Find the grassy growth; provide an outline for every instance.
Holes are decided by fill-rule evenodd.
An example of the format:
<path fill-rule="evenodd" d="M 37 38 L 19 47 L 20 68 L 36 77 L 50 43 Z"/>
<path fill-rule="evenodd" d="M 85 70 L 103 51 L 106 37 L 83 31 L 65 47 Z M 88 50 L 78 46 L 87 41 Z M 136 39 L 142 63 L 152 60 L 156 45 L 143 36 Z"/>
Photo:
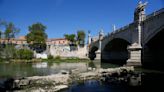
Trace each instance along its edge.
<path fill-rule="evenodd" d="M 48 59 L 53 59 L 55 58 L 51 55 L 48 55 Z"/>
<path fill-rule="evenodd" d="M 55 57 L 55 60 L 60 60 L 61 58 L 59 55 Z"/>
<path fill-rule="evenodd" d="M 74 63 L 79 62 L 87 62 L 85 61 L 89 62 L 89 59 L 85 59 L 75 58 L 76 57 L 72 58 L 71 57 L 69 58 L 63 58 L 59 56 L 57 56 L 53 59 L 42 59 L 43 62 L 51 62 L 60 63 L 65 62 L 72 63 L 76 62 Z"/>

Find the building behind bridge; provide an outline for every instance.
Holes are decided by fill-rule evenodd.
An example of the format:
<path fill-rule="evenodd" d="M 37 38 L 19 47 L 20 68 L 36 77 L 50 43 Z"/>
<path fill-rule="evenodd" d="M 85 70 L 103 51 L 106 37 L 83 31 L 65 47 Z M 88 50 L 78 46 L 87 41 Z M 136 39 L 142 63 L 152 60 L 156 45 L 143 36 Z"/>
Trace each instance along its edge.
<path fill-rule="evenodd" d="M 9 44 L 22 45 L 28 45 L 27 41 L 25 37 L 26 36 L 21 36 L 17 38 L 3 39 L 5 38 L 0 39 L 0 43 L 3 44 Z M 50 38 L 52 39 L 47 39 L 46 42 L 47 45 L 68 45 L 69 43 L 69 41 L 67 39 L 63 38 Z"/>
<path fill-rule="evenodd" d="M 47 58 L 47 55 L 51 55 L 55 57 L 60 56 L 66 58 L 71 58 L 69 57 L 73 58 L 75 57 L 75 58 L 79 57 L 77 58 L 87 58 L 86 55 L 87 51 L 86 46 L 82 47 L 79 47 L 78 45 L 77 50 L 72 51 L 68 40 L 64 38 L 50 38 L 52 39 L 47 39 L 46 42 L 47 48 L 44 52 L 40 53 L 34 53 L 34 56 L 37 58 Z M 28 48 L 28 44 L 26 39 L 25 36 L 21 36 L 17 38 L 3 39 L 4 38 L 0 39 L 0 44 L 3 45 L 8 44 L 12 44 L 16 46 L 18 47 L 16 48 Z"/>

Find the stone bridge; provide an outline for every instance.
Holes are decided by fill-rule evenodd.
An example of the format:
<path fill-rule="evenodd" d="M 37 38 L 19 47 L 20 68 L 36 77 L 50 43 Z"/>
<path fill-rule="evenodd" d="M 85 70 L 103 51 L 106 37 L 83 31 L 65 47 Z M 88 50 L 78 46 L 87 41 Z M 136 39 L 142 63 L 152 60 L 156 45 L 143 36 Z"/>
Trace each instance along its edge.
<path fill-rule="evenodd" d="M 99 38 L 95 41 L 90 41 L 91 39 L 90 35 L 89 37 L 89 55 L 88 55 L 91 60 L 95 59 L 99 59 L 103 61 L 114 63 L 124 64 L 131 65 L 141 65 L 150 66 L 148 65 L 156 66 L 160 66 L 164 65 L 164 42 L 161 40 L 164 40 L 164 8 L 161 9 L 152 13 L 152 14 L 146 16 L 145 11 L 144 11 L 146 4 L 142 4 L 141 1 L 135 10 L 134 17 L 134 21 L 131 23 L 119 29 L 115 30 L 109 34 L 104 36 L 102 32 L 102 30 L 99 34 Z"/>

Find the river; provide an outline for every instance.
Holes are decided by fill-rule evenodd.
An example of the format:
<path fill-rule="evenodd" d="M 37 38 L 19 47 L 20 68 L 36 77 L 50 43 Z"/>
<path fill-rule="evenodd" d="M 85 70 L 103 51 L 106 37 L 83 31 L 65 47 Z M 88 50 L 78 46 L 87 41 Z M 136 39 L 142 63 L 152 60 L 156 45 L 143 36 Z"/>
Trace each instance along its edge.
<path fill-rule="evenodd" d="M 102 68 L 116 67 L 119 65 L 115 65 L 107 63 L 101 63 L 101 64 L 98 62 L 84 62 L 72 63 L 60 62 L 62 63 L 43 62 L 39 62 L 37 63 L 0 63 L 0 76 L 1 80 L 2 78 L 6 78 L 15 77 L 13 78 L 22 77 L 37 76 L 41 76 L 54 74 L 58 73 L 63 70 L 65 70 L 69 71 L 73 69 L 77 69 L 81 71 L 79 72 L 83 72 L 87 71 L 88 67 L 97 68 L 104 67 Z"/>
<path fill-rule="evenodd" d="M 87 72 L 89 67 L 96 68 L 105 68 L 118 67 L 118 65 L 109 64 L 109 63 L 92 62 L 86 63 L 87 62 L 69 63 L 64 62 L 58 63 L 54 63 L 40 62 L 38 63 L 0 63 L 0 84 L 3 83 L 4 80 L 8 78 L 17 78 L 22 77 L 37 76 L 41 76 L 54 74 L 58 73 L 63 70 L 65 70 L 69 71 L 73 69 L 77 69 L 81 71 L 80 72 Z M 136 68 L 136 71 L 144 73 L 143 74 L 141 80 L 141 86 L 134 87 L 125 85 L 121 85 L 111 84 L 102 83 L 96 80 L 92 80 L 84 82 L 85 83 L 79 84 L 75 83 L 71 85 L 68 89 L 64 90 L 61 91 L 64 92 L 137 92 L 145 90 L 145 92 L 150 91 L 148 92 L 153 91 L 160 92 L 164 92 L 163 89 L 164 73 L 159 71 L 153 70 L 149 70 L 140 68 Z"/>

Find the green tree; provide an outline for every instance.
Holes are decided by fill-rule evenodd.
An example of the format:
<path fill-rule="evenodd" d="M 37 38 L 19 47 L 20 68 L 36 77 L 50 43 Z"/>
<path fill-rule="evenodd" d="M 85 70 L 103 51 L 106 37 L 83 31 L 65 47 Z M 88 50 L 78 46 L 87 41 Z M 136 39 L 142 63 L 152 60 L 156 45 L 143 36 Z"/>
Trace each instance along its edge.
<path fill-rule="evenodd" d="M 75 39 L 76 35 L 74 34 L 66 34 L 64 35 L 67 40 L 71 42 L 71 44 L 75 44 L 76 40 Z"/>
<path fill-rule="evenodd" d="M 5 34 L 5 38 L 9 40 L 12 38 L 16 38 L 15 37 L 19 32 L 20 30 L 17 28 L 15 26 L 11 21 L 10 23 L 6 25 L 6 29 L 4 33 Z"/>
<path fill-rule="evenodd" d="M 34 23 L 36 24 L 31 24 L 33 25 L 29 26 L 29 32 L 26 36 L 27 41 L 29 44 L 30 48 L 34 50 L 38 53 L 40 53 L 44 51 L 45 49 L 46 51 L 46 44 L 47 34 L 45 32 L 46 28 L 47 27 L 40 23 Z"/>
<path fill-rule="evenodd" d="M 74 34 L 66 34 L 64 35 L 67 40 L 71 42 L 69 43 L 70 47 L 71 52 L 72 51 L 77 49 L 76 41 L 75 37 L 77 36 Z"/>
<path fill-rule="evenodd" d="M 4 38 L 8 40 L 8 42 L 9 44 L 9 41 L 11 38 L 16 38 L 14 37 L 18 34 L 16 33 L 19 33 L 20 30 L 17 28 L 15 26 L 12 22 L 8 23 L 4 21 L 0 21 L 0 26 L 2 26 L 2 28 L 5 28 L 4 32 L 0 31 L 0 37 L 1 39 L 2 35 L 3 32 L 3 36 L 6 37 Z M 6 60 L 12 59 L 16 57 L 15 54 L 16 56 L 16 50 L 14 46 L 12 45 L 1 45 L 0 48 L 0 57 L 3 59 L 8 59 Z"/>
<path fill-rule="evenodd" d="M 4 28 L 5 27 L 6 29 L 6 25 L 7 25 L 5 21 L 1 20 L 0 21 L 0 28 Z M 0 40 L 1 42 L 1 38 L 3 37 L 3 31 L 4 30 L 0 29 Z"/>
<path fill-rule="evenodd" d="M 77 39 L 78 43 L 80 46 L 84 46 L 85 41 L 85 37 L 86 35 L 84 31 L 85 30 L 78 30 L 77 33 Z"/>

